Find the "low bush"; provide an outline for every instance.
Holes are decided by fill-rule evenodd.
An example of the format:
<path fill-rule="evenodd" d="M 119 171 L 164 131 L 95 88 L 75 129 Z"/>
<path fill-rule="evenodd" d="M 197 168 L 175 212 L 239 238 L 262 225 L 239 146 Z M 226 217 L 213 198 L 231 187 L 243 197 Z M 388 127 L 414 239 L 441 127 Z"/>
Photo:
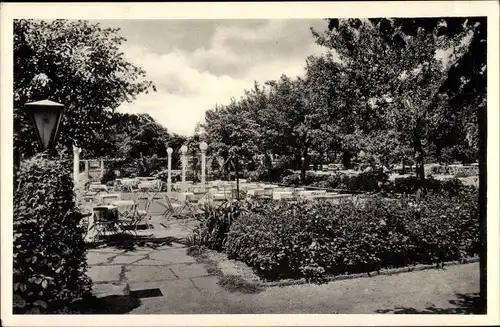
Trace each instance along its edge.
<path fill-rule="evenodd" d="M 384 185 L 388 183 L 388 175 L 381 172 L 374 171 L 372 172 L 364 172 L 353 176 L 349 176 L 343 173 L 337 173 L 328 175 L 324 174 L 317 174 L 313 172 L 307 172 L 305 181 L 301 182 L 300 174 L 295 174 L 287 176 L 282 180 L 282 184 L 286 186 L 307 186 L 331 189 L 342 189 L 347 191 L 360 192 L 378 192 L 382 190 Z"/>
<path fill-rule="evenodd" d="M 252 206 L 249 202 L 237 201 L 232 202 L 225 202 L 221 204 L 207 203 L 204 204 L 201 210 L 202 211 L 197 217 L 199 224 L 191 233 L 187 238 L 187 245 L 200 248 L 205 247 L 214 250 L 220 251 L 223 249 L 229 229 L 233 222 L 239 218 L 243 213 L 247 213 Z"/>
<path fill-rule="evenodd" d="M 84 231 L 81 223 L 82 215 L 75 205 L 71 170 L 59 162 L 36 157 L 23 162 L 17 177 L 17 186 L 14 192 L 14 212 L 13 291 L 14 313 L 55 313 L 89 295 L 91 282 L 86 275 L 87 266 L 85 245 L 83 237 Z"/>
<path fill-rule="evenodd" d="M 242 216 L 231 225 L 225 246 L 226 252 L 229 258 L 243 261 L 254 269 L 261 277 L 269 280 L 277 280 L 287 278 L 305 278 L 311 281 L 323 282 L 326 276 L 349 273 L 372 272 L 384 268 L 399 267 L 414 264 L 427 264 L 460 259 L 478 254 L 478 199 L 477 192 L 470 192 L 461 197 L 432 196 L 416 202 L 407 198 L 392 200 L 375 197 L 358 206 L 350 200 L 339 204 L 325 201 L 289 202 L 269 202 L 250 214 Z"/>
<path fill-rule="evenodd" d="M 452 196 L 458 196 L 465 192 L 469 192 L 474 187 L 463 184 L 458 178 L 443 180 L 439 180 L 430 176 L 425 179 L 423 185 L 423 189 L 427 192 L 435 194 L 444 194 Z M 392 183 L 388 184 L 384 187 L 384 190 L 389 193 L 406 194 L 415 194 L 418 188 L 418 182 L 415 176 L 408 176 L 410 177 L 396 178 Z"/>
<path fill-rule="evenodd" d="M 285 168 L 280 165 L 270 168 L 260 167 L 256 170 L 248 173 L 247 178 L 249 181 L 256 182 L 266 182 L 277 183 L 281 182 L 284 177 L 295 174 L 292 170 Z"/>

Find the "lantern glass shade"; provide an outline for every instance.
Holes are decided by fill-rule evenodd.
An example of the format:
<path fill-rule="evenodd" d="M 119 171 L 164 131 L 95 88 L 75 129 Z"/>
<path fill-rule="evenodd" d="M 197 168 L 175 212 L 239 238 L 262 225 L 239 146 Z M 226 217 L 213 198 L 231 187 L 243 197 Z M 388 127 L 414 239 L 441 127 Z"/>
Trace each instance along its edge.
<path fill-rule="evenodd" d="M 200 145 L 200 150 L 205 151 L 208 147 L 207 143 L 205 142 L 201 142 Z"/>
<path fill-rule="evenodd" d="M 64 108 L 64 105 L 48 100 L 43 100 L 41 101 L 33 102 L 25 104 L 26 111 L 30 117 L 34 125 L 37 135 L 39 143 L 43 151 L 52 146 L 57 136 L 58 131 Z"/>
<path fill-rule="evenodd" d="M 181 153 L 185 154 L 188 150 L 187 146 L 185 145 L 184 145 L 180 148 L 181 152 Z"/>

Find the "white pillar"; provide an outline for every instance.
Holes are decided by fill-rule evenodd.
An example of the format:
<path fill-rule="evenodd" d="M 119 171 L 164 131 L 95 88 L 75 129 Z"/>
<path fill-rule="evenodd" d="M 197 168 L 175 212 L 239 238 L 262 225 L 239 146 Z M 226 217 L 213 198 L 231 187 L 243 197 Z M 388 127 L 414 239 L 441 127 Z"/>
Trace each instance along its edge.
<path fill-rule="evenodd" d="M 186 174 L 187 158 L 186 154 L 187 154 L 188 149 L 186 145 L 183 145 L 181 148 L 181 154 L 182 172 L 182 189 L 185 193 L 187 191 L 186 182 L 185 177 L 186 179 Z"/>
<path fill-rule="evenodd" d="M 168 159 L 167 178 L 167 194 L 170 195 L 171 191 L 172 184 L 171 169 L 171 162 L 173 149 L 169 147 L 167 149 Z"/>
<path fill-rule="evenodd" d="M 104 162 L 105 161 L 101 160 L 100 165 L 101 169 L 100 174 L 100 179 L 102 179 L 104 175 L 104 169 L 105 171 Z"/>
<path fill-rule="evenodd" d="M 201 187 L 203 192 L 205 191 L 206 185 L 206 151 L 208 146 L 207 143 L 203 142 L 200 143 L 201 157 Z"/>
<path fill-rule="evenodd" d="M 73 168 L 74 186 L 75 190 L 78 190 L 79 188 L 79 166 L 80 158 L 81 148 L 79 148 L 74 145 L 73 146 L 74 161 Z"/>

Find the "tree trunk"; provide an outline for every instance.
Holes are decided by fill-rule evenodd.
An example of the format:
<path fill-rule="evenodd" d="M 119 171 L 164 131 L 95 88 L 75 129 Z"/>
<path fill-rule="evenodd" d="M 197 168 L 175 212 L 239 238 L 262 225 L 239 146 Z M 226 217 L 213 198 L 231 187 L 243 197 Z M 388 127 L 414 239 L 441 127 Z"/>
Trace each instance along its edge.
<path fill-rule="evenodd" d="M 414 132 L 414 139 L 415 161 L 415 167 L 417 183 L 417 186 L 420 191 L 423 191 L 423 187 L 425 179 L 424 162 L 424 153 L 422 145 L 422 140 L 420 134 L 420 130 L 418 127 Z"/>
<path fill-rule="evenodd" d="M 351 164 L 352 154 L 348 151 L 343 151 L 342 156 L 342 163 L 345 169 L 349 169 L 351 168 Z"/>

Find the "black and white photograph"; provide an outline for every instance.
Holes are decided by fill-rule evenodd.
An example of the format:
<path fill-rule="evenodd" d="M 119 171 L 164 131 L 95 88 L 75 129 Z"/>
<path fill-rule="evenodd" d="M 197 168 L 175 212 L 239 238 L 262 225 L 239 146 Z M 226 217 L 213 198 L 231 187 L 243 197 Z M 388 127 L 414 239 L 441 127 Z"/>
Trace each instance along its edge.
<path fill-rule="evenodd" d="M 490 13 L 422 15 L 357 15 L 353 8 L 352 16 L 324 10 L 323 17 L 224 17 L 153 18 L 58 15 L 39 18 L 17 16 L 1 24 L 12 29 L 12 78 L 1 86 L 12 85 L 7 105 L 2 100 L 2 147 L 12 160 L 2 159 L 2 180 L 8 169 L 11 179 L 2 182 L 2 229 L 8 227 L 10 254 L 2 250 L 2 261 L 12 258 L 8 281 L 2 268 L 2 301 L 8 296 L 9 317 L 52 315 L 58 319 L 73 315 L 142 315 L 142 321 L 151 315 L 187 315 L 203 315 L 278 314 L 365 315 L 480 316 L 498 319 L 498 309 L 491 305 L 498 296 L 498 253 L 489 243 L 497 244 L 498 211 L 498 193 L 498 168 L 488 161 L 492 154 L 498 159 L 498 148 L 492 150 L 489 135 L 497 136 L 498 94 L 488 83 L 488 67 L 498 81 L 498 62 L 491 71 L 488 46 L 493 28 L 498 28 L 498 3 L 483 1 Z M 7 214 L 4 189 L 12 187 Z"/>

